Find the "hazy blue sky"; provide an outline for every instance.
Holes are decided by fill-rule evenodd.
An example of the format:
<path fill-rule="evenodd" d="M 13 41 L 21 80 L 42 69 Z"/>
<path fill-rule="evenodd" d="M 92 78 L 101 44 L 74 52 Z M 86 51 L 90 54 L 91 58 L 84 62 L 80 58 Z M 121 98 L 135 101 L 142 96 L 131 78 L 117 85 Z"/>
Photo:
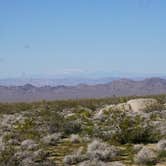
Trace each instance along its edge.
<path fill-rule="evenodd" d="M 95 71 L 118 71 L 136 73 L 166 73 L 166 0 L 0 0 L 0 77 L 12 77 L 27 73 L 28 75 L 39 74 L 49 74 L 53 75 L 59 73 L 63 73 Z"/>

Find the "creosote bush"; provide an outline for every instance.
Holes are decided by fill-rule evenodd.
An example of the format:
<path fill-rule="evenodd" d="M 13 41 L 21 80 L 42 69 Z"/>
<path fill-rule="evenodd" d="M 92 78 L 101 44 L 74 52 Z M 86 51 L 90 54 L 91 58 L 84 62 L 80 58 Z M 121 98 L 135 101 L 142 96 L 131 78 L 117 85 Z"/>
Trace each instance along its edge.
<path fill-rule="evenodd" d="M 79 120 L 77 119 L 75 120 L 65 119 L 63 115 L 62 115 L 58 112 L 51 110 L 41 110 L 39 114 L 39 116 L 41 116 L 44 121 L 44 123 L 46 123 L 48 125 L 49 129 L 49 133 L 62 132 L 66 135 L 75 134 L 79 133 L 81 130 L 81 124 Z"/>
<path fill-rule="evenodd" d="M 77 134 L 77 133 L 81 132 L 82 128 L 81 127 L 81 122 L 78 120 L 74 120 L 76 121 L 66 121 L 64 125 L 64 133 L 67 135 L 73 134 Z"/>
<path fill-rule="evenodd" d="M 16 152 L 13 146 L 9 145 L 6 145 L 5 149 L 4 150 L 0 152 L 0 162 L 1 166 L 11 166 L 11 165 L 13 166 L 17 166 L 21 163 L 14 157 L 15 152 Z"/>
<path fill-rule="evenodd" d="M 72 134 L 70 137 L 70 141 L 73 143 L 80 143 L 81 141 L 81 137 L 80 136 L 76 134 Z"/>
<path fill-rule="evenodd" d="M 95 137 L 97 137 L 106 141 L 111 141 L 115 143 L 116 142 L 121 144 L 132 143 L 150 143 L 157 142 L 160 138 L 159 130 L 158 132 L 153 125 L 152 125 L 150 120 L 144 119 L 146 118 L 139 116 L 141 115 L 131 116 L 129 115 L 124 112 L 119 111 L 117 110 L 118 111 L 113 111 L 110 113 L 110 117 L 109 117 L 103 122 L 98 122 L 98 124 L 95 128 L 94 126 L 93 135 Z"/>
<path fill-rule="evenodd" d="M 35 128 L 36 125 L 35 122 L 34 118 L 27 118 L 29 119 L 24 119 L 26 120 L 22 123 L 18 122 L 14 124 L 13 129 L 15 137 L 19 136 L 20 141 L 21 140 L 28 139 L 39 139 L 40 135 L 38 131 Z"/>
<path fill-rule="evenodd" d="M 109 144 L 102 142 L 98 140 L 95 140 L 89 144 L 87 149 L 87 153 L 89 157 L 90 160 L 95 160 L 95 159 L 103 161 L 111 161 L 118 155 L 119 151 L 115 146 L 110 146 Z"/>
<path fill-rule="evenodd" d="M 159 139 L 160 135 L 158 134 L 156 130 L 154 132 L 154 126 L 151 125 L 149 121 L 147 121 L 143 118 L 139 117 L 141 116 L 136 116 L 135 118 L 127 116 L 119 122 L 119 126 L 120 130 L 117 134 L 116 136 L 119 142 L 123 144 L 126 143 L 142 143 L 155 142 Z"/>
<path fill-rule="evenodd" d="M 88 159 L 87 156 L 88 155 L 82 154 L 83 148 L 79 148 L 81 149 L 77 149 L 79 150 L 70 155 L 65 156 L 63 161 L 65 165 L 69 165 L 76 164 Z"/>
<path fill-rule="evenodd" d="M 135 158 L 135 162 L 138 164 L 139 164 L 152 165 L 150 164 L 155 165 L 157 161 L 157 154 L 154 154 L 156 153 L 152 151 L 152 150 L 145 147 L 141 149 L 138 153 Z"/>
<path fill-rule="evenodd" d="M 146 112 L 148 112 L 146 113 L 153 111 L 160 111 L 164 109 L 164 106 L 162 104 L 158 103 L 155 104 L 150 106 L 147 106 L 145 110 L 143 111 Z"/>

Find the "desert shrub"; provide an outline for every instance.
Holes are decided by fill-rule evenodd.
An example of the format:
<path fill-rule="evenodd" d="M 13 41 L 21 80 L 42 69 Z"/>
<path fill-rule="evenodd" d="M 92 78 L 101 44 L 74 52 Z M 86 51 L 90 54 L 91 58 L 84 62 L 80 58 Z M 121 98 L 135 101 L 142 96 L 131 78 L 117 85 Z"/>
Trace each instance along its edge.
<path fill-rule="evenodd" d="M 157 112 L 152 112 L 150 115 L 150 120 L 155 121 L 161 116 L 155 113 Z"/>
<path fill-rule="evenodd" d="M 161 160 L 166 159 L 166 139 L 162 139 L 164 140 L 160 140 L 157 145 L 158 155 L 158 159 Z"/>
<path fill-rule="evenodd" d="M 124 112 L 118 111 L 118 110 L 110 113 L 110 117 L 106 120 L 103 122 L 98 122 L 98 124 L 94 127 L 93 132 L 93 136 L 96 137 L 100 138 L 106 141 L 110 141 L 114 143 L 119 143 L 123 144 L 130 143 L 140 143 L 157 142 L 160 138 L 160 132 L 156 129 L 155 128 L 153 124 L 151 124 L 151 121 L 144 118 L 139 115 L 133 116 Z"/>
<path fill-rule="evenodd" d="M 111 128 L 113 127 L 103 126 L 105 125 L 101 126 L 100 125 L 98 126 L 94 126 L 94 127 L 89 129 L 89 133 L 91 134 L 88 134 L 94 138 L 98 138 L 103 140 L 104 141 L 109 141 L 111 140 L 113 142 L 117 142 L 117 140 L 115 140 L 115 136 L 116 132 L 115 131 L 116 129 Z"/>
<path fill-rule="evenodd" d="M 18 166 L 20 162 L 14 157 L 15 151 L 14 147 L 10 145 L 6 145 L 4 150 L 0 152 L 0 160 L 1 166 L 12 166 L 10 165 L 14 166 Z"/>
<path fill-rule="evenodd" d="M 41 142 L 45 144 L 46 145 L 56 145 L 59 140 L 61 139 L 62 135 L 61 133 L 55 133 L 50 135 L 44 136 L 41 140 Z"/>
<path fill-rule="evenodd" d="M 119 103 L 126 103 L 128 99 L 127 97 L 119 97 Z"/>
<path fill-rule="evenodd" d="M 79 163 L 87 159 L 87 155 L 83 154 L 82 153 L 83 149 L 81 148 L 79 149 L 77 149 L 79 150 L 70 155 L 65 156 L 63 161 L 65 165 L 71 165 Z"/>
<path fill-rule="evenodd" d="M 57 112 L 58 111 L 50 110 L 43 109 L 41 110 L 40 111 L 38 116 L 40 116 L 44 122 L 48 127 L 49 133 L 61 132 L 63 131 L 64 121 L 65 121 L 64 117 Z"/>
<path fill-rule="evenodd" d="M 82 135 L 87 135 L 91 137 L 94 135 L 94 126 L 90 125 L 91 126 L 87 126 L 83 128 Z"/>
<path fill-rule="evenodd" d="M 0 103 L 0 113 L 3 114 L 12 114 L 20 112 L 28 111 L 32 111 L 34 108 L 34 104 L 32 103 Z"/>
<path fill-rule="evenodd" d="M 52 110 L 41 110 L 39 114 L 39 116 L 41 116 L 44 122 L 48 127 L 49 131 L 49 133 L 62 132 L 64 132 L 65 135 L 76 134 L 80 132 L 81 130 L 81 125 L 80 121 L 76 119 L 77 120 L 74 120 L 69 118 L 65 119 L 63 115 L 61 115 L 58 111 L 54 110 L 50 109 Z"/>
<path fill-rule="evenodd" d="M 58 114 L 55 114 L 54 112 L 54 114 L 50 116 L 50 120 L 48 121 L 49 131 L 50 133 L 59 132 L 63 131 L 64 121 L 63 117 Z"/>
<path fill-rule="evenodd" d="M 148 105 L 144 111 L 144 112 L 148 112 L 146 113 L 153 111 L 160 111 L 164 109 L 164 105 L 160 104 L 161 103 L 156 103 L 156 104 L 149 106 Z"/>
<path fill-rule="evenodd" d="M 160 133 L 154 126 L 151 122 L 151 120 L 149 120 L 139 115 L 133 116 L 132 116 L 129 114 L 123 114 L 123 116 L 121 116 L 120 121 L 118 116 L 118 118 L 116 118 L 117 114 L 113 117 L 116 119 L 118 119 L 113 122 L 118 124 L 118 126 L 116 126 L 120 129 L 116 131 L 118 131 L 115 136 L 115 140 L 117 137 L 117 140 L 121 143 L 150 143 L 157 142 L 160 138 L 161 137 Z M 119 123 L 117 122 L 119 121 Z"/>
<path fill-rule="evenodd" d="M 110 161 L 114 159 L 116 157 L 117 157 L 119 151 L 118 150 L 115 146 L 111 146 L 106 143 L 102 142 L 98 140 L 94 140 L 93 142 L 88 145 L 87 152 L 88 155 L 90 160 L 98 159 L 99 160 L 106 161 Z"/>
<path fill-rule="evenodd" d="M 119 127 L 120 129 L 116 136 L 116 137 L 120 143 L 141 143 L 156 142 L 159 138 L 159 133 L 158 135 L 157 131 L 154 131 L 154 127 L 151 125 L 149 121 L 147 121 L 139 116 L 136 116 L 135 118 L 127 116 L 119 122 Z"/>
<path fill-rule="evenodd" d="M 67 165 L 71 165 L 76 164 L 85 160 L 86 158 L 87 157 L 83 155 L 73 154 L 74 155 L 69 155 L 65 156 L 64 161 L 65 164 Z"/>
<path fill-rule="evenodd" d="M 35 166 L 58 166 L 56 163 L 50 160 L 45 160 L 43 161 L 42 161 L 35 163 Z"/>
<path fill-rule="evenodd" d="M 166 159 L 166 151 L 160 151 L 158 155 L 158 158 L 161 159 Z"/>
<path fill-rule="evenodd" d="M 90 118 L 91 114 L 89 113 L 91 112 L 85 111 L 80 114 L 82 119 L 85 119 Z"/>
<path fill-rule="evenodd" d="M 157 156 L 152 150 L 145 147 L 141 149 L 135 157 L 135 162 L 139 164 L 144 164 L 149 165 L 153 164 L 151 165 L 155 165 L 155 164 L 157 161 Z"/>
<path fill-rule="evenodd" d="M 64 133 L 67 135 L 80 133 L 82 130 L 81 122 L 78 120 L 74 120 L 76 121 L 66 121 L 64 125 Z"/>
<path fill-rule="evenodd" d="M 143 147 L 143 144 L 137 144 L 133 145 L 133 152 L 137 152 L 136 153 L 140 151 Z"/>
<path fill-rule="evenodd" d="M 7 143 L 10 139 L 14 139 L 14 135 L 11 131 L 10 133 L 5 134 L 3 137 L 2 141 L 5 143 Z"/>
<path fill-rule="evenodd" d="M 81 140 L 80 136 L 76 134 L 72 134 L 70 137 L 70 141 L 73 143 L 80 143 L 81 141 Z"/>
<path fill-rule="evenodd" d="M 157 101 L 161 104 L 162 104 L 166 103 L 166 95 L 164 94 L 160 94 L 162 95 L 153 95 L 150 97 L 157 99 Z"/>
<path fill-rule="evenodd" d="M 157 144 L 157 147 L 158 151 L 166 151 L 166 139 L 162 139 L 164 140 L 160 140 Z"/>
<path fill-rule="evenodd" d="M 35 120 L 34 118 L 27 118 L 29 119 L 24 119 L 26 120 L 22 123 L 18 122 L 16 122 L 13 127 L 13 132 L 16 138 L 19 134 L 19 138 L 20 140 L 31 139 L 36 139 L 38 140 L 40 136 L 40 133 L 35 129 L 36 125 Z"/>
<path fill-rule="evenodd" d="M 88 160 L 83 162 L 82 162 L 77 166 L 106 166 L 108 165 L 104 162 L 97 160 Z M 114 164 L 114 166 L 115 166 L 115 165 Z"/>

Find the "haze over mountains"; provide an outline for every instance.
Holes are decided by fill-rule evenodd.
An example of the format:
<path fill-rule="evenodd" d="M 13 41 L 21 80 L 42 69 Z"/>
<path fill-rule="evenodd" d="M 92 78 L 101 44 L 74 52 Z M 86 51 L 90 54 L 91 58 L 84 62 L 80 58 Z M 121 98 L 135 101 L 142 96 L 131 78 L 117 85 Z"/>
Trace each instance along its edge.
<path fill-rule="evenodd" d="M 157 78 L 147 78 L 147 79 L 136 81 L 128 79 L 124 79 L 114 80 L 112 82 L 101 84 L 89 85 L 85 84 L 81 84 L 74 86 L 67 86 L 63 85 L 55 86 L 45 86 L 39 87 L 29 84 L 27 84 L 23 86 L 0 86 L 0 102 L 28 102 L 42 100 L 72 99 L 83 98 L 98 98 L 116 96 L 142 95 L 159 94 L 161 94 L 166 93 L 166 81 L 165 79 Z"/>
<path fill-rule="evenodd" d="M 86 84 L 91 85 L 107 83 L 117 79 L 119 79 L 120 78 L 112 77 L 97 78 L 75 77 L 64 77 L 60 78 L 12 78 L 0 79 L 0 85 L 5 86 L 24 86 L 26 84 L 30 84 L 38 87 L 45 86 L 57 86 L 61 85 L 70 86 L 74 86 L 80 84 Z"/>
<path fill-rule="evenodd" d="M 0 85 L 5 86 L 23 86 L 26 84 L 31 84 L 38 87 L 45 86 L 57 86 L 61 85 L 70 86 L 75 86 L 79 84 L 85 84 L 92 85 L 109 83 L 113 81 L 114 80 L 116 80 L 124 78 L 128 78 L 134 80 L 142 80 L 146 78 L 152 78 L 156 77 L 166 79 L 165 74 L 158 73 L 133 73 L 117 71 L 88 71 L 84 70 L 78 71 L 73 71 L 74 69 L 71 71 L 63 71 L 58 73 L 58 72 L 53 75 L 45 74 L 36 74 L 38 75 L 28 74 L 24 73 L 19 76 L 11 77 L 7 78 L 9 77 L 0 78 Z"/>

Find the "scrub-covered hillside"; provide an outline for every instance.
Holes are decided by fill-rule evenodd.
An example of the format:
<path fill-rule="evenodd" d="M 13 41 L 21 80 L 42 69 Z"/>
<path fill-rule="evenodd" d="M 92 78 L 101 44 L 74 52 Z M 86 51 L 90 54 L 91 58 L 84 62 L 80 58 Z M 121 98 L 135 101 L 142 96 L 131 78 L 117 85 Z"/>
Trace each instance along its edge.
<path fill-rule="evenodd" d="M 20 103 L 10 104 L 6 103 L 0 104 L 0 166 L 76 166 L 132 166 L 147 165 L 166 166 L 166 98 L 165 94 L 160 96 L 135 97 L 96 99 L 73 100 L 49 102 L 44 101 L 36 103 Z"/>

